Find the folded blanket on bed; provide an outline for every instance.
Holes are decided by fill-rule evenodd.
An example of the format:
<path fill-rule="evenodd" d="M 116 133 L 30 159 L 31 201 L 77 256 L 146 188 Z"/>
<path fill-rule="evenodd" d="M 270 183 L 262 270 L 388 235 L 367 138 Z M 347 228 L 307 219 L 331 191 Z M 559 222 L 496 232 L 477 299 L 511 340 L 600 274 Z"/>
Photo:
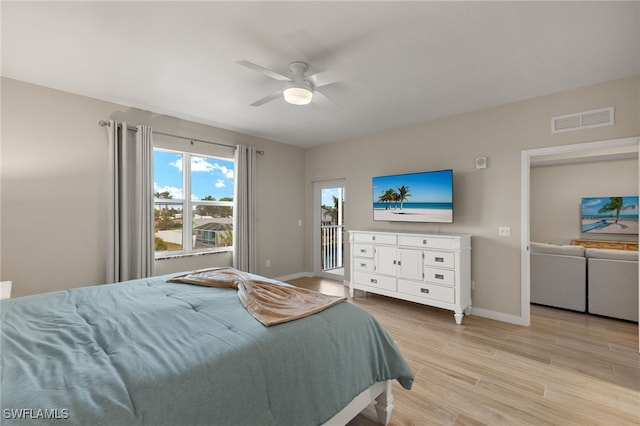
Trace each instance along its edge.
<path fill-rule="evenodd" d="M 171 278 L 166 282 L 192 284 L 206 286 L 237 289 L 239 298 L 242 304 L 252 316 L 266 326 L 278 324 L 302 318 L 321 311 L 333 305 L 346 300 L 344 297 L 326 295 L 304 288 L 285 286 L 265 281 L 255 280 L 248 274 L 233 268 L 215 268 L 191 273 Z"/>

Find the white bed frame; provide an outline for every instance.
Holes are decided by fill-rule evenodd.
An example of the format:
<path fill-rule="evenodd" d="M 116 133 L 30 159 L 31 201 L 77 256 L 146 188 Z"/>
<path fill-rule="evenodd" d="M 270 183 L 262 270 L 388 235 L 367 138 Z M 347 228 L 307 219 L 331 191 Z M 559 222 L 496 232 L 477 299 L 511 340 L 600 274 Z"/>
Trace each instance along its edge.
<path fill-rule="evenodd" d="M 361 413 L 366 417 L 385 425 L 389 424 L 392 414 L 393 408 L 392 381 L 388 380 L 383 382 L 376 382 L 370 387 L 359 394 L 344 408 L 322 426 L 344 426 L 357 415 Z M 371 410 L 368 409 L 372 406 Z M 371 412 L 375 409 L 374 413 Z"/>

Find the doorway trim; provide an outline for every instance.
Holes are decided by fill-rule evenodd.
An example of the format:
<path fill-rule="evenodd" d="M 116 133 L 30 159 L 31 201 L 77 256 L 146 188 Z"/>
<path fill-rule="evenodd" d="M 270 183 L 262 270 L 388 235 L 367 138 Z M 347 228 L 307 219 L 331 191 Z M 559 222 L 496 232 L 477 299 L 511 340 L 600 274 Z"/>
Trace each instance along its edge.
<path fill-rule="evenodd" d="M 530 174 L 532 162 L 543 157 L 549 157 L 552 162 L 553 156 L 557 156 L 559 161 L 565 161 L 569 158 L 575 158 L 586 157 L 588 153 L 606 152 L 616 148 L 633 147 L 638 152 L 637 157 L 640 163 L 640 137 L 623 138 L 599 141 L 525 150 L 521 151 L 521 281 L 521 325 L 530 326 L 530 263 L 529 254 L 530 230 Z M 640 189 L 640 172 L 638 185 Z M 638 302 L 640 308 L 640 296 Z"/>

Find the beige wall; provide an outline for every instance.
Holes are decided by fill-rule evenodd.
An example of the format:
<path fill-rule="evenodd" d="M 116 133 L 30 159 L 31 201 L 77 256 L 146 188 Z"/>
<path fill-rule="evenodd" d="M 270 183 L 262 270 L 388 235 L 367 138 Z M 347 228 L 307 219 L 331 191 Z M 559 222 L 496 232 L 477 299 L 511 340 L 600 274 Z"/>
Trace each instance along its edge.
<path fill-rule="evenodd" d="M 258 182 L 257 207 L 258 273 L 271 277 L 298 273 L 304 269 L 303 230 L 296 225 L 303 216 L 304 181 L 304 151 L 300 148 L 102 101 L 3 78 L 2 83 L 2 112 L 0 240 L 1 247 L 0 280 L 13 280 L 13 296 L 105 283 L 107 183 L 107 158 L 106 129 L 97 125 L 98 121 L 112 118 L 132 124 L 149 124 L 157 131 L 231 144 L 252 145 L 266 152 L 258 158 L 257 169 Z M 157 261 L 156 274 L 206 267 L 231 264 L 231 256 L 227 253 Z M 186 142 L 173 138 L 177 148 Z M 271 268 L 264 267 L 266 258 L 271 260 Z M 205 153 L 215 148 L 202 146 Z"/>
<path fill-rule="evenodd" d="M 258 229 L 258 273 L 273 278 L 312 270 L 313 181 L 346 178 L 346 229 L 373 229 L 430 232 L 465 232 L 473 234 L 472 266 L 474 283 L 473 302 L 475 309 L 520 316 L 520 156 L 522 150 L 640 135 L 639 118 L 640 83 L 637 77 L 615 81 L 383 132 L 344 142 L 303 149 L 195 123 L 7 79 L 2 79 L 1 214 L 0 240 L 1 256 L 0 280 L 13 280 L 15 296 L 100 283 L 105 281 L 106 161 L 106 130 L 97 125 L 98 120 L 113 118 L 135 124 L 150 124 L 155 130 L 203 139 L 253 145 L 267 152 L 258 161 L 257 221 Z M 372 222 L 371 215 L 371 177 L 377 175 L 448 168 L 455 169 L 455 224 L 408 224 Z M 555 134 L 550 133 L 550 117 L 606 106 L 616 106 L 615 126 Z M 157 262 L 158 274 L 230 263 L 230 255 L 220 254 Z M 475 171 L 474 158 L 488 156 L 488 170 Z M 498 226 L 511 226 L 511 237 L 497 237 Z M 298 219 L 303 219 L 304 227 L 298 227 Z"/>
<path fill-rule="evenodd" d="M 306 218 L 312 218 L 312 189 L 313 181 L 346 178 L 345 220 L 347 229 L 370 229 L 425 232 L 463 232 L 472 234 L 472 275 L 476 285 L 473 294 L 473 306 L 482 310 L 519 317 L 521 304 L 520 285 L 520 163 L 522 150 L 634 136 L 639 135 L 639 79 L 635 77 L 610 82 L 406 127 L 338 143 L 306 149 Z M 445 168 L 454 168 L 454 224 L 407 224 L 372 222 L 371 177 L 377 175 L 412 172 Z M 551 117 L 598 108 L 615 105 L 616 122 L 614 126 L 551 134 Z M 476 170 L 474 159 L 480 156 L 488 156 L 488 170 Z M 498 226 L 511 226 L 511 237 L 497 237 Z M 307 270 L 312 269 L 309 236 L 305 245 Z"/>
<path fill-rule="evenodd" d="M 638 235 L 596 234 L 582 234 L 580 226 L 580 205 L 582 197 L 597 196 L 638 195 L 638 161 L 637 157 L 633 159 L 628 159 L 537 167 L 531 169 L 530 214 L 530 240 L 558 244 L 570 244 L 572 239 L 579 238 L 613 240 L 637 241 Z"/>

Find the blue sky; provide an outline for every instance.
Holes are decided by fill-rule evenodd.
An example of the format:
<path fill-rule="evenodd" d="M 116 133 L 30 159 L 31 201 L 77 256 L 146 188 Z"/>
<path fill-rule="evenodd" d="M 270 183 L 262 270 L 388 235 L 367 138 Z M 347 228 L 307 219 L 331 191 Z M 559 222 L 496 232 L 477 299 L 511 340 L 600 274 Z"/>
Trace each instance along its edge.
<path fill-rule="evenodd" d="M 449 170 L 444 170 L 425 173 L 417 173 L 377 177 L 373 177 L 373 201 L 377 202 L 379 197 L 388 189 L 396 190 L 403 185 L 409 188 L 409 195 L 408 202 L 452 202 L 452 182 L 451 175 Z"/>
<path fill-rule="evenodd" d="M 234 162 L 220 158 L 202 157 L 193 155 L 191 161 L 192 200 L 198 200 L 210 195 L 219 200 L 224 197 L 233 197 Z M 168 191 L 174 199 L 183 199 L 183 187 L 181 154 L 167 151 L 154 150 L 154 192 L 161 192 Z"/>
<path fill-rule="evenodd" d="M 334 204 L 333 199 L 334 195 L 337 199 L 338 198 L 339 190 L 339 188 L 323 188 L 322 191 L 322 198 L 321 202 L 323 206 L 333 207 Z M 343 194 L 343 201 L 344 199 L 344 192 Z"/>

